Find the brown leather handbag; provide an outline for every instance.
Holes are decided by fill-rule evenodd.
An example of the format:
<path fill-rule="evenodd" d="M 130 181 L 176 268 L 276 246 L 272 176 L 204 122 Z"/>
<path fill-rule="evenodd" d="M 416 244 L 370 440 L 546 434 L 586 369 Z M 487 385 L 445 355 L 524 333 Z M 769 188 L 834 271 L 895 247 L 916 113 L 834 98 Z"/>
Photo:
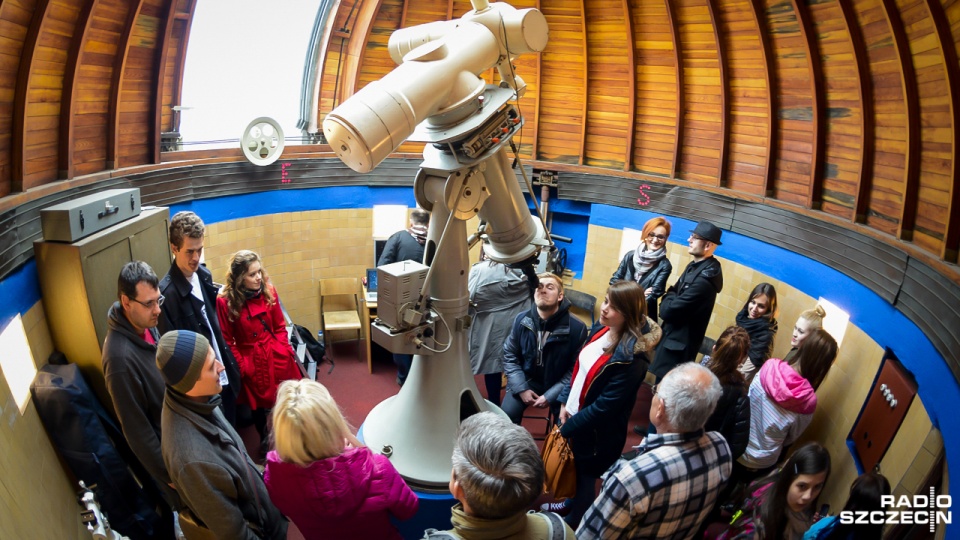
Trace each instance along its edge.
<path fill-rule="evenodd" d="M 544 441 L 541 454 L 545 470 L 545 490 L 553 494 L 556 499 L 563 499 L 573 497 L 576 491 L 576 473 L 573 453 L 567 441 L 560 433 L 560 426 L 555 426 Z"/>

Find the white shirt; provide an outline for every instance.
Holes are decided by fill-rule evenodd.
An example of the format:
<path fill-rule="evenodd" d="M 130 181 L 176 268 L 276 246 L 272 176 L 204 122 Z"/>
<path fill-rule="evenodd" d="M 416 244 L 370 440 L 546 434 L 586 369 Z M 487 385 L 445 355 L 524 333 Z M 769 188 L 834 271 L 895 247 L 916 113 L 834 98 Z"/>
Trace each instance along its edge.
<path fill-rule="evenodd" d="M 195 271 L 191 276 L 190 281 L 192 288 L 192 295 L 201 301 L 201 313 L 210 333 L 211 339 L 210 345 L 214 350 L 217 362 L 223 365 L 217 341 L 216 334 L 213 330 L 212 325 L 208 316 L 199 278 Z M 225 370 L 220 372 L 219 377 L 221 386 L 229 386 L 229 381 Z"/>
<path fill-rule="evenodd" d="M 592 368 L 604 353 L 604 350 L 612 344 L 611 337 L 612 332 L 607 330 L 601 337 L 585 346 L 581 351 L 579 357 L 579 368 L 573 381 L 566 405 L 567 412 L 572 415 L 579 411 L 580 403 L 580 395 L 585 384 L 587 375 Z"/>

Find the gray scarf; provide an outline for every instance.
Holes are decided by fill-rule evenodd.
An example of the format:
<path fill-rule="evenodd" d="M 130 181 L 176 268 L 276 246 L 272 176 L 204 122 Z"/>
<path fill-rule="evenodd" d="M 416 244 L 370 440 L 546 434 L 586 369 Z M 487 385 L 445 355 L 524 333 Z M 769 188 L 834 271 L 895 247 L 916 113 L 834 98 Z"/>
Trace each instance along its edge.
<path fill-rule="evenodd" d="M 642 242 L 634 252 L 634 256 L 633 260 L 635 269 L 635 280 L 639 283 L 644 275 L 657 264 L 659 260 L 665 257 L 665 246 L 655 250 L 649 250 L 645 242 Z"/>

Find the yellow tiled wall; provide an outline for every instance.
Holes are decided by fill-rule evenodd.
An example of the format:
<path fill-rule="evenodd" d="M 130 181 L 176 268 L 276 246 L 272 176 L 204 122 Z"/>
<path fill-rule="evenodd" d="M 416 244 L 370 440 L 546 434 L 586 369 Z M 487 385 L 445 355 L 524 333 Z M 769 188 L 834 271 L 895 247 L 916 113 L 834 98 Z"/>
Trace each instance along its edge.
<path fill-rule="evenodd" d="M 3 407 L 0 423 L 0 504 L 4 512 L 0 518 L 0 539 L 31 539 L 35 538 L 78 539 L 91 537 L 79 519 L 81 509 L 76 500 L 75 486 L 62 465 L 45 431 L 31 398 L 22 417 L 14 402 L 5 378 L 0 374 L 0 403 Z M 21 316 L 37 368 L 44 366 L 53 348 L 42 306 L 39 302 Z"/>

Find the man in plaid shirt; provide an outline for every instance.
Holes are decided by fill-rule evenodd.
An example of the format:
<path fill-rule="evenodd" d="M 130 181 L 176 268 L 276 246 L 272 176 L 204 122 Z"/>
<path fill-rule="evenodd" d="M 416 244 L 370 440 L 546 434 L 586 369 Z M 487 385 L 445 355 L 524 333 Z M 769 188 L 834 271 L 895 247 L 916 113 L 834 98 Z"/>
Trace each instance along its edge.
<path fill-rule="evenodd" d="M 719 492 L 731 475 L 732 460 L 728 444 L 720 434 L 715 432 L 705 433 L 703 427 L 715 408 L 721 394 L 721 385 L 713 373 L 696 363 L 684 363 L 670 371 L 655 388 L 649 418 L 659 433 L 646 436 L 638 448 L 639 454 L 631 460 L 620 459 L 605 475 L 601 493 L 585 515 L 577 532 L 578 540 L 599 538 L 692 539 L 700 525 L 714 506 Z"/>

